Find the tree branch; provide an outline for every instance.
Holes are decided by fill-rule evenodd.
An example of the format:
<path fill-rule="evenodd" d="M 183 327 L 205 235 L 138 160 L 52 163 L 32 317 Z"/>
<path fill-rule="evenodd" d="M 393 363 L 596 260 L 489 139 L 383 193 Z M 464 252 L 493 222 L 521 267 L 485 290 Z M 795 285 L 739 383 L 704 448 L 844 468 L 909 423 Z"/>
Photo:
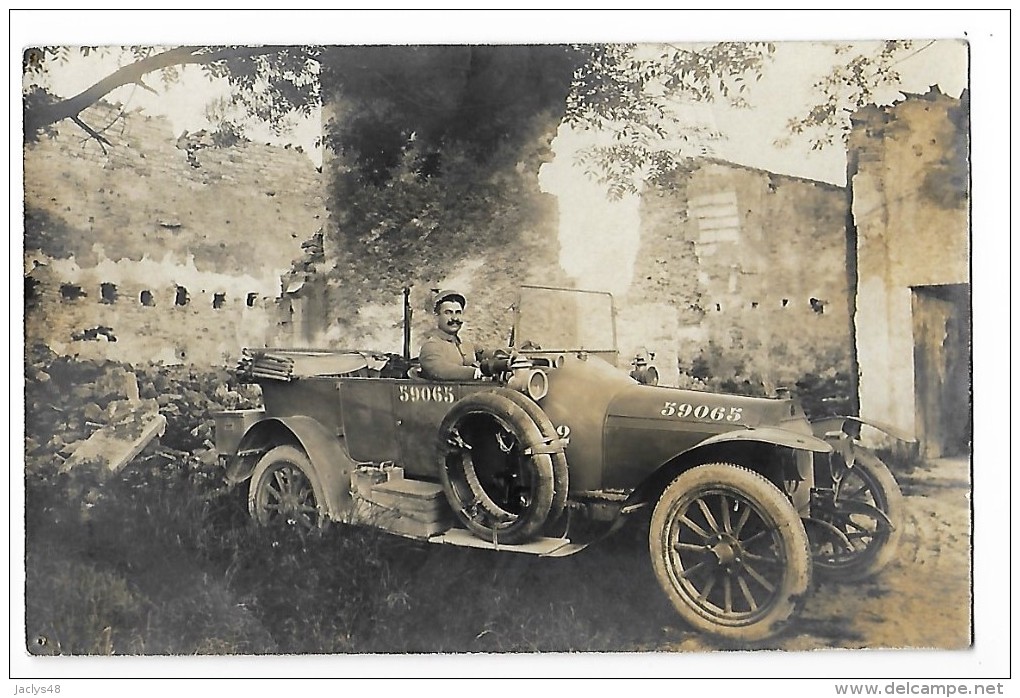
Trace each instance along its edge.
<path fill-rule="evenodd" d="M 200 46 L 184 46 L 171 49 L 156 55 L 144 58 L 122 67 L 75 96 L 25 111 L 25 133 L 33 133 L 64 119 L 77 117 L 83 110 L 92 105 L 117 88 L 130 84 L 142 84 L 142 77 L 149 73 L 176 65 L 199 64 L 206 65 L 233 58 L 251 57 L 279 52 L 284 48 L 276 46 L 262 47 L 230 47 L 212 51 Z"/>
<path fill-rule="evenodd" d="M 104 155 L 108 153 L 105 146 L 108 145 L 113 145 L 107 139 L 83 121 L 76 115 L 69 118 L 99 143 Z"/>
<path fill-rule="evenodd" d="M 158 91 L 154 89 L 145 83 L 142 79 L 139 79 L 134 83 L 138 86 L 150 93 L 158 95 Z"/>

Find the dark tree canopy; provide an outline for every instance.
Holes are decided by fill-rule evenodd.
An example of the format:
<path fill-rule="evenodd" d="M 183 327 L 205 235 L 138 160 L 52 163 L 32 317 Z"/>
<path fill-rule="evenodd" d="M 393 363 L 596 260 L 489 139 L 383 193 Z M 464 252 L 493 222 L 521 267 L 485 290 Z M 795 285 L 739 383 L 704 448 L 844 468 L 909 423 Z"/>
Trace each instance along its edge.
<path fill-rule="evenodd" d="M 584 59 L 584 54 L 568 46 L 375 46 L 371 47 L 336 47 L 323 54 L 321 80 L 323 100 L 334 114 L 327 126 L 326 144 L 333 152 L 351 158 L 367 181 L 379 183 L 387 180 L 410 142 L 415 142 L 420 156 L 420 172 L 427 175 L 442 169 L 442 151 L 452 147 L 479 161 L 493 157 L 499 151 L 511 150 L 529 135 L 533 116 L 545 114 L 562 114 L 575 70 Z"/>

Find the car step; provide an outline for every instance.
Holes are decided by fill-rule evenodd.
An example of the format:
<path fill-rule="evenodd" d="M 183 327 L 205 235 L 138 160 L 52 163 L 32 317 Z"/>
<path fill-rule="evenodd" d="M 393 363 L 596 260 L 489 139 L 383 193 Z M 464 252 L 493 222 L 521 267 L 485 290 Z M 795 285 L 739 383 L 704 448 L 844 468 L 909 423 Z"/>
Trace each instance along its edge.
<path fill-rule="evenodd" d="M 450 510 L 443 496 L 443 491 L 440 485 L 423 481 L 404 478 L 402 468 L 360 468 L 354 471 L 352 482 L 353 521 L 385 530 L 391 533 L 421 539 L 440 534 L 450 528 L 453 522 Z"/>
<path fill-rule="evenodd" d="M 450 544 L 465 547 L 515 552 L 537 555 L 541 557 L 564 557 L 578 552 L 583 549 L 584 545 L 573 543 L 567 538 L 557 538 L 543 537 L 521 544 L 504 544 L 478 538 L 468 531 L 460 528 L 452 528 L 444 533 L 427 538 L 430 543 Z"/>

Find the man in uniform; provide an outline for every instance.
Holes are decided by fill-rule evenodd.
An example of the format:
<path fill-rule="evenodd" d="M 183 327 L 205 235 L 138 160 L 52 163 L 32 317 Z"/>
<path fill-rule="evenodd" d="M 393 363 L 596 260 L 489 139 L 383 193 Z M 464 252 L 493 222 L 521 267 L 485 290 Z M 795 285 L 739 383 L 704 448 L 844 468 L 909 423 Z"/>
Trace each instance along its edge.
<path fill-rule="evenodd" d="M 473 346 L 460 340 L 459 332 L 463 324 L 463 313 L 466 303 L 465 295 L 449 290 L 438 291 L 433 300 L 433 311 L 436 317 L 436 329 L 432 330 L 421 347 L 419 360 L 423 377 L 434 380 L 465 380 L 480 379 L 483 375 L 479 363 L 479 358 Z"/>

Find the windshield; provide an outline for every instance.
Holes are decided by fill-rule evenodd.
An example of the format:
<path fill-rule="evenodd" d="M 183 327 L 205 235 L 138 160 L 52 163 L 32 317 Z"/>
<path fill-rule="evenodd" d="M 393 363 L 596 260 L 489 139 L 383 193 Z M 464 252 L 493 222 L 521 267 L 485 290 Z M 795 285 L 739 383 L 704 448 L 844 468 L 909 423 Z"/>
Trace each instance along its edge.
<path fill-rule="evenodd" d="M 537 350 L 550 352 L 563 351 L 616 352 L 613 298 L 610 293 L 528 286 L 520 288 L 520 298 L 517 308 L 515 328 L 515 346 L 522 351 Z"/>

